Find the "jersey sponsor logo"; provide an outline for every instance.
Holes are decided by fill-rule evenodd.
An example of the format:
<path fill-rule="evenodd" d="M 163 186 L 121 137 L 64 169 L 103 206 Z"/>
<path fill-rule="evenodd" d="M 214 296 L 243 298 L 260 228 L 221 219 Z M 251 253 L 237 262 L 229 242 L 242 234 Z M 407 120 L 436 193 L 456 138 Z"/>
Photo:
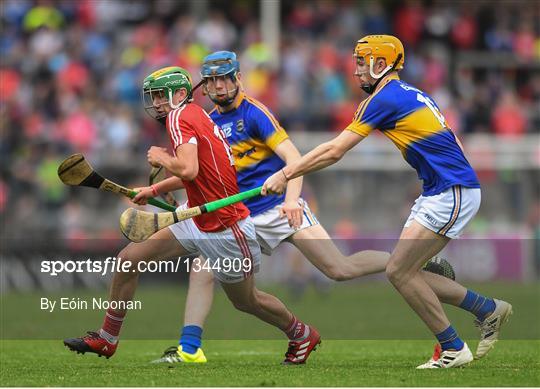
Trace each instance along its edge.
<path fill-rule="evenodd" d="M 255 146 L 251 148 L 244 152 L 238 153 L 237 157 L 239 158 L 237 159 L 241 159 L 252 154 L 256 152 L 256 148 Z"/>

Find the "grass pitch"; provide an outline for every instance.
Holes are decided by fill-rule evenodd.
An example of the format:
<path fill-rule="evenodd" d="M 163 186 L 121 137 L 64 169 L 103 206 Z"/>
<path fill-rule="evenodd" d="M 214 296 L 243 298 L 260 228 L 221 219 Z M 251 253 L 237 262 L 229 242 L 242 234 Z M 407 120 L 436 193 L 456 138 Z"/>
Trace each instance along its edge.
<path fill-rule="evenodd" d="M 59 340 L 51 341 L 11 341 L 1 342 L 1 386 L 429 386 L 540 386 L 539 341 L 500 341 L 496 348 L 486 358 L 472 363 L 467 368 L 429 371 L 418 371 L 413 368 L 429 357 L 433 341 L 336 341 L 323 341 L 322 347 L 313 353 L 307 364 L 302 366 L 283 366 L 279 365 L 286 347 L 286 341 L 263 340 L 255 341 L 205 341 L 205 349 L 209 362 L 204 365 L 163 365 L 149 364 L 172 342 L 160 340 L 146 341 L 136 340 L 122 341 L 117 354 L 108 360 L 93 354 L 80 355 L 67 351 Z M 476 341 L 469 341 L 470 346 L 476 346 Z"/>
<path fill-rule="evenodd" d="M 159 357 L 164 349 L 177 342 L 186 290 L 182 287 L 141 287 L 135 297 L 143 302 L 143 310 L 129 312 L 123 328 L 120 347 L 112 359 L 99 358 L 94 354 L 77 355 L 63 346 L 62 338 L 84 335 L 84 331 L 99 329 L 104 313 L 96 310 L 56 311 L 52 313 L 39 310 L 40 297 L 56 298 L 67 295 L 78 298 L 105 297 L 105 291 L 74 290 L 63 293 L 14 293 L 0 296 L 0 385 L 7 386 L 340 386 L 540 386 L 540 326 L 539 284 L 479 284 L 472 287 L 479 292 L 506 299 L 513 304 L 515 313 L 503 330 L 502 339 L 488 356 L 462 369 L 418 371 L 414 368 L 431 357 L 434 340 L 425 327 L 395 291 L 385 283 L 366 282 L 335 285 L 323 295 L 312 289 L 301 299 L 289 298 L 282 285 L 264 289 L 278 295 L 299 317 L 318 328 L 323 338 L 323 343 L 304 366 L 280 366 L 287 345 L 282 333 L 253 318 L 235 311 L 219 288 L 204 333 L 203 347 L 209 360 L 206 365 L 155 365 L 148 362 Z M 470 314 L 450 306 L 447 312 L 452 322 L 472 350 L 476 348 L 478 336 Z"/>

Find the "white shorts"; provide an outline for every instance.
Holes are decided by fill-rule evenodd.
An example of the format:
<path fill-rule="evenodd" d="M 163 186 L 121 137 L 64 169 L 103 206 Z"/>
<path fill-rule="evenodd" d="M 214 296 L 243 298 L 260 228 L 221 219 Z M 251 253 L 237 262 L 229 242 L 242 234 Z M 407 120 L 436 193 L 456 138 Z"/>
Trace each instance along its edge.
<path fill-rule="evenodd" d="M 252 218 L 248 216 L 225 230 L 218 232 L 206 232 L 199 230 L 192 219 L 184 220 L 169 227 L 171 231 L 180 244 L 193 255 L 202 255 L 203 264 L 207 261 L 207 268 L 211 268 L 214 274 L 220 282 L 229 283 L 236 283 L 259 271 L 261 256 L 260 248 L 258 243 Z M 185 203 L 179 209 L 187 209 Z"/>
<path fill-rule="evenodd" d="M 460 185 L 456 185 L 439 194 L 432 196 L 421 196 L 417 198 L 411 210 L 411 213 L 403 227 L 408 227 L 414 219 L 423 226 L 436 233 L 454 239 L 459 237 L 468 223 L 475 215 L 479 208 L 481 200 L 481 190 L 478 188 L 467 188 Z"/>
<path fill-rule="evenodd" d="M 258 241 L 264 254 L 270 255 L 275 248 L 283 241 L 296 232 L 320 223 L 312 213 L 306 201 L 301 198 L 299 200 L 304 207 L 303 218 L 302 225 L 297 229 L 290 227 L 286 217 L 280 218 L 279 210 L 283 205 L 283 203 L 279 204 L 272 208 L 252 218 L 255 226 Z"/>

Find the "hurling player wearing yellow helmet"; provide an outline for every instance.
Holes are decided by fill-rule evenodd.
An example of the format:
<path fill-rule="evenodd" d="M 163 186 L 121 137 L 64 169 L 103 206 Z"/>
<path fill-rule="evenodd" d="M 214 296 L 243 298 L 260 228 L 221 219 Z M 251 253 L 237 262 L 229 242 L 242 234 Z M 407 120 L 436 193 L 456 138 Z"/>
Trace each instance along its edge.
<path fill-rule="evenodd" d="M 369 96 L 360 103 L 352 121 L 337 138 L 320 145 L 300 159 L 290 164 L 267 179 L 263 187 L 263 194 L 283 192 L 289 180 L 334 164 L 348 151 L 376 129 L 380 131 L 395 144 L 411 167 L 415 169 L 423 183 L 423 193 L 415 202 L 386 268 L 386 274 L 393 285 L 433 333 L 438 341 L 433 357 L 417 368 L 445 368 L 462 366 L 472 361 L 473 356 L 466 343 L 461 340 L 445 314 L 441 302 L 464 308 L 476 316 L 476 325 L 480 328 L 481 338 L 475 357 L 480 358 L 487 354 L 497 341 L 501 326 L 512 313 L 512 306 L 505 301 L 489 298 L 467 289 L 454 281 L 435 274 L 421 274 L 420 270 L 426 261 L 441 251 L 451 239 L 459 237 L 480 206 L 481 192 L 477 176 L 465 156 L 462 147 L 435 103 L 426 93 L 400 80 L 397 72 L 403 68 L 405 61 L 403 45 L 397 37 L 386 35 L 368 35 L 357 41 L 353 55 L 356 69 L 354 74 L 360 86 Z M 425 282 L 428 276 L 435 282 Z"/>

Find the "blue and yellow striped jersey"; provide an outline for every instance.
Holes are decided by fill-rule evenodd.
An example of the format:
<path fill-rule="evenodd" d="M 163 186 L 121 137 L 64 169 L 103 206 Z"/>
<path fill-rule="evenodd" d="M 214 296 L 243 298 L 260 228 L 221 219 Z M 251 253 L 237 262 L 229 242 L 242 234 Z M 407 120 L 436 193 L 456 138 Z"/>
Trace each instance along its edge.
<path fill-rule="evenodd" d="M 423 196 L 430 196 L 440 193 L 454 185 L 460 185 L 471 188 L 480 188 L 479 181 L 438 107 L 428 95 L 400 80 L 396 74 L 384 80 L 379 90 L 359 104 L 352 123 L 345 129 L 366 137 L 373 129 L 378 129 L 395 144 L 402 153 L 403 157 L 417 172 L 418 176 L 423 182 Z"/>
<path fill-rule="evenodd" d="M 282 128 L 276 119 L 262 103 L 239 92 L 241 95 L 238 101 L 236 108 L 228 112 L 220 113 L 217 108 L 210 112 L 211 118 L 222 130 L 225 134 L 233 152 L 238 179 L 239 191 L 245 191 L 262 185 L 268 177 L 286 165 L 279 156 L 274 153 L 275 148 L 283 141 L 288 138 L 286 131 Z M 284 195 L 279 196 L 260 196 L 244 201 L 254 217 L 284 201 Z"/>

